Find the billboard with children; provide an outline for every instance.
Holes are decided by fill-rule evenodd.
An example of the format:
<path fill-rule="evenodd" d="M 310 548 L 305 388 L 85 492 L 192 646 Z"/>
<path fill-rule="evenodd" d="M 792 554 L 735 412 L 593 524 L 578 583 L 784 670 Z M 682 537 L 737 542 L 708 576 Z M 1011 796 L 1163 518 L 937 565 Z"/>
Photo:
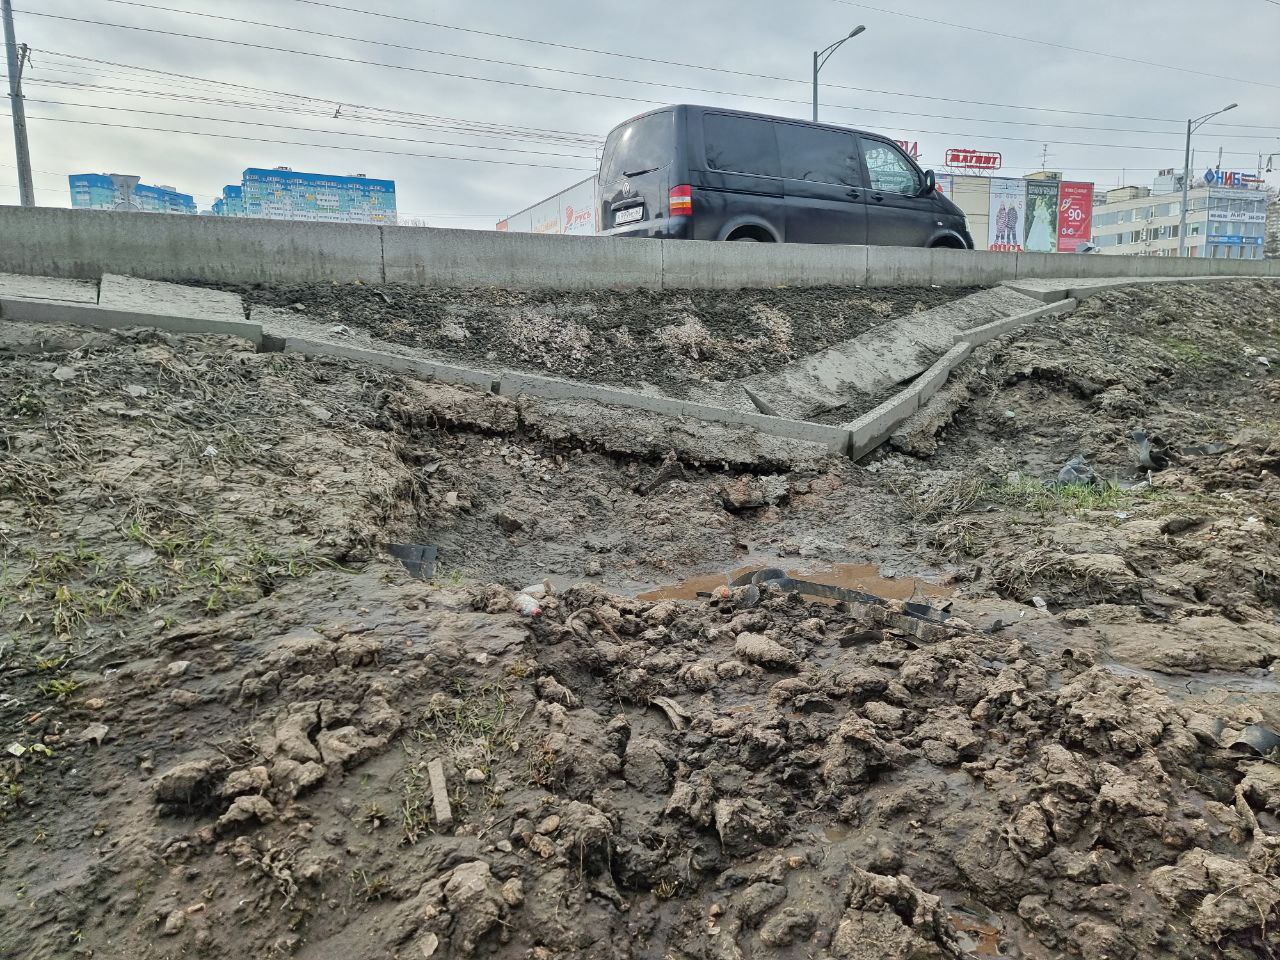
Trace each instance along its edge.
<path fill-rule="evenodd" d="M 1022 179 L 992 178 L 990 189 L 989 249 L 993 251 L 1011 252 L 1023 250 L 1022 234 L 1026 204 L 1026 184 Z"/>

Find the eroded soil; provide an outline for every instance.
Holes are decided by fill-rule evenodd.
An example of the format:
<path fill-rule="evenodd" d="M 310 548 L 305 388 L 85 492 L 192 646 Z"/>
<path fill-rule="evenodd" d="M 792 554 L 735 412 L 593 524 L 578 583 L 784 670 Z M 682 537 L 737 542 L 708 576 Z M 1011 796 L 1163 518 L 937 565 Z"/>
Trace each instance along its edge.
<path fill-rule="evenodd" d="M 1249 743 L 1260 728 L 1280 729 L 1276 376 L 1280 296 L 1271 285 L 1113 292 L 1030 336 L 989 345 L 897 446 L 863 467 L 654 423 L 610 432 L 608 417 L 422 383 L 352 364 L 253 352 L 232 340 L 0 326 L 0 560 L 0 955 L 19 957 L 531 957 L 1146 958 L 1275 957 L 1280 951 L 1280 766 Z M 690 601 L 633 599 L 641 590 L 767 561 L 796 570 L 853 562 L 932 581 L 954 600 L 942 623 L 907 616 L 902 602 L 835 604 L 748 588 Z M 441 550 L 435 580 L 415 581 L 382 551 L 387 542 L 434 542 Z M 1138 468 L 1129 434 L 1137 428 L 1159 437 L 1175 456 L 1158 471 Z M 1079 452 L 1111 486 L 1045 486 Z M 511 589 L 550 579 L 540 618 L 519 616 Z M 440 760 L 452 821 L 439 819 L 429 771 Z"/>
<path fill-rule="evenodd" d="M 967 289 L 900 288 L 852 289 L 842 287 L 724 291 L 668 290 L 521 291 L 489 288 L 427 288 L 405 284 L 334 284 L 238 289 L 247 303 L 288 309 L 315 322 L 359 328 L 384 341 L 422 348 L 439 356 L 536 371 L 631 388 L 648 384 L 682 397 L 705 382 L 734 380 L 780 368 L 795 358 L 854 337 L 889 319 L 937 307 L 973 292 Z"/>

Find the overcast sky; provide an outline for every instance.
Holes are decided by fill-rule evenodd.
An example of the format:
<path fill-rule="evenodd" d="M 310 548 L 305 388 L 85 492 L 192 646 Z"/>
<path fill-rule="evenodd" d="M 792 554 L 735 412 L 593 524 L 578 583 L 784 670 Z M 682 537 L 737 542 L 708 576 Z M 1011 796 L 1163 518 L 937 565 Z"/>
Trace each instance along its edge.
<path fill-rule="evenodd" d="M 922 166 L 938 166 L 949 146 L 1000 151 L 1011 177 L 1039 168 L 1047 142 L 1048 168 L 1101 185 L 1148 184 L 1159 167 L 1181 167 L 1185 120 L 1238 100 L 1239 108 L 1202 130 L 1194 141 L 1199 172 L 1223 155 L 1223 169 L 1255 170 L 1259 152 L 1280 154 L 1280 3 L 1246 0 L 1217 8 L 1186 0 L 1160 4 L 1086 0 L 1069 5 L 998 0 L 964 7 L 942 0 L 863 5 L 834 0 L 537 0 L 332 0 L 341 6 L 435 22 L 432 26 L 326 8 L 303 0 L 144 0 L 146 4 L 343 35 L 344 39 L 151 9 L 114 0 L 14 0 L 18 38 L 34 48 L 25 88 L 39 204 L 69 206 L 67 173 L 125 172 L 193 194 L 202 210 L 248 166 L 286 165 L 301 171 L 367 174 L 396 180 L 400 214 L 444 226 L 484 226 L 590 174 L 596 141 L 618 122 L 662 102 L 710 103 L 798 117 L 808 116 L 811 53 L 863 22 L 868 30 L 842 47 L 823 70 L 822 117 L 920 143 Z M 326 54 L 330 59 L 36 16 L 36 12 Z M 0 117 L 0 203 L 18 202 L 9 119 Z M 937 22 L 933 19 L 1217 75 L 1224 79 L 1006 38 Z M 684 63 L 684 67 L 551 46 L 547 42 Z M 520 128 L 484 138 L 458 128 L 478 123 Z M 394 152 L 509 161 L 511 165 L 400 155 Z M 200 78 L 144 78 L 137 66 Z M 505 34 L 546 44 L 484 36 L 439 25 Z M 393 123 L 353 119 L 376 108 Z M 245 85 L 261 91 L 211 85 L 203 80 Z M 332 147 L 258 142 L 266 138 Z"/>

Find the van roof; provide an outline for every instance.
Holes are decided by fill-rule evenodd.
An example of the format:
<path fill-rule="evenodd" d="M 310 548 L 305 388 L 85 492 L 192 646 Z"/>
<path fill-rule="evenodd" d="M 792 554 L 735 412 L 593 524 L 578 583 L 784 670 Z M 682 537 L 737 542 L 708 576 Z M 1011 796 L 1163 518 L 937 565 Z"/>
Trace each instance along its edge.
<path fill-rule="evenodd" d="M 724 114 L 828 128 L 870 136 L 886 140 L 892 139 L 884 135 L 849 126 L 805 119 L 740 110 L 733 108 L 693 104 L 673 104 L 646 111 L 616 125 L 613 130 L 626 126 L 644 117 L 669 110 L 691 110 Z"/>

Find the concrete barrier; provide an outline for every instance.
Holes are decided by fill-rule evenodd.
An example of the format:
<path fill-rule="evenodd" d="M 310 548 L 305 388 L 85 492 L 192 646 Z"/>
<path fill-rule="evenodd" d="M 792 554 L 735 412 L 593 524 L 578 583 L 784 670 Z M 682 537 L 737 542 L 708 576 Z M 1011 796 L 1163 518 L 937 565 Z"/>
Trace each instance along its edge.
<path fill-rule="evenodd" d="M 997 252 L 867 246 L 867 285 L 872 287 L 893 286 L 992 286 L 1017 277 L 1017 255 Z"/>
<path fill-rule="evenodd" d="M 377 282 L 382 279 L 381 230 L 376 226 L 84 210 L 0 206 L 0 271 L 96 280 L 106 272 L 158 280 L 239 283 L 267 282 L 282 283 L 353 281 Z"/>
<path fill-rule="evenodd" d="M 847 245 L 770 244 L 742 242 L 677 241 L 660 241 L 662 256 L 662 287 L 673 289 L 701 289 L 766 288 L 782 286 L 816 286 L 825 285 L 864 286 L 867 282 L 868 247 Z"/>
<path fill-rule="evenodd" d="M 657 289 L 662 288 L 662 243 L 634 239 L 517 234 L 449 229 L 388 227 L 382 228 L 384 276 L 385 281 L 450 286 L 505 286 L 521 288 L 587 289 L 639 287 Z"/>
<path fill-rule="evenodd" d="M 633 240 L 607 237 L 571 237 L 415 228 L 0 206 L 0 272 L 93 280 L 108 272 L 157 280 L 233 283 L 384 282 L 581 289 L 636 287 L 662 289 L 837 285 L 987 285 L 1010 279 L 1174 275 L 1280 276 L 1280 261 L 1240 261 L 1027 253 L 1023 254 L 858 246 Z"/>
<path fill-rule="evenodd" d="M 239 337 L 257 345 L 262 343 L 262 326 L 245 321 L 177 316 L 104 308 L 94 304 L 76 303 L 0 297 L 0 318 L 39 323 L 66 323 L 101 329 L 121 329 L 135 327 L 149 327 L 182 334 L 218 334 Z"/>
<path fill-rule="evenodd" d="M 823 444 L 831 452 L 846 453 L 849 445 L 849 433 L 841 427 L 771 416 L 596 385 L 517 373 L 503 373 L 497 391 L 508 397 L 526 396 L 555 400 L 587 400 L 599 403 L 642 410 L 669 416 L 688 417 L 706 422 L 748 427 L 768 435 Z"/>

